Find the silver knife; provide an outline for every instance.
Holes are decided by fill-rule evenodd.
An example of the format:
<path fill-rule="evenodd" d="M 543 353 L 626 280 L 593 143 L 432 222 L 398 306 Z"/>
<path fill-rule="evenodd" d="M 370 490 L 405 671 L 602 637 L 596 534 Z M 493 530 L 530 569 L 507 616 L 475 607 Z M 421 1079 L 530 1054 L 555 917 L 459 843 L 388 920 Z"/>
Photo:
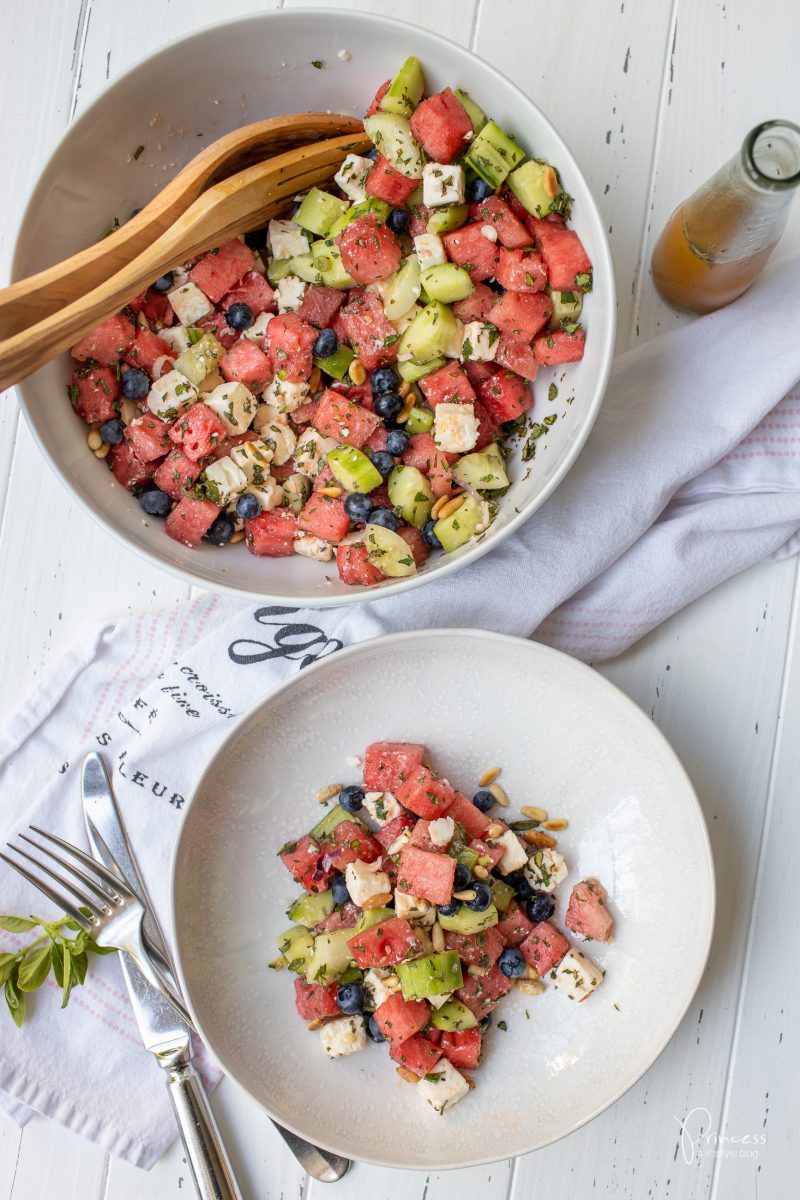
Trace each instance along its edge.
<path fill-rule="evenodd" d="M 192 1047 L 189 1027 L 165 998 L 146 979 L 126 955 L 118 955 L 135 1016 L 144 1044 L 167 1074 L 167 1085 L 200 1200 L 242 1200 L 199 1075 L 192 1065 Z M 145 906 L 144 932 L 152 954 L 174 979 L 170 955 L 139 872 L 102 757 L 94 752 L 84 760 L 81 783 L 84 816 L 91 849 L 96 858 L 125 878 Z M 334 1182 L 344 1176 L 351 1161 L 315 1146 L 272 1122 L 307 1173 L 322 1182 Z"/>

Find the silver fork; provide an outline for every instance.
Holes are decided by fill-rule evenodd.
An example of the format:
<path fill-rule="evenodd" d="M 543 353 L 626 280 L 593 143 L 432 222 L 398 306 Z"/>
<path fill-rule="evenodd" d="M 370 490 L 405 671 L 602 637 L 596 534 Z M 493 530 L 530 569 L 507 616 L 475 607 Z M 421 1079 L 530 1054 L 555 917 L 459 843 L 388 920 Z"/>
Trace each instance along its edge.
<path fill-rule="evenodd" d="M 162 993 L 190 1028 L 194 1028 L 191 1016 L 170 982 L 152 960 L 146 948 L 142 926 L 145 910 L 139 898 L 118 876 L 88 854 L 57 836 L 35 826 L 30 826 L 31 831 L 65 851 L 87 870 L 24 834 L 19 834 L 20 839 L 57 864 L 61 868 L 60 872 L 17 845 L 7 842 L 8 849 L 29 862 L 60 886 L 56 887 L 36 875 L 21 863 L 0 852 L 0 858 L 15 870 L 74 920 L 99 946 L 115 948 L 127 954 L 152 986 Z"/>

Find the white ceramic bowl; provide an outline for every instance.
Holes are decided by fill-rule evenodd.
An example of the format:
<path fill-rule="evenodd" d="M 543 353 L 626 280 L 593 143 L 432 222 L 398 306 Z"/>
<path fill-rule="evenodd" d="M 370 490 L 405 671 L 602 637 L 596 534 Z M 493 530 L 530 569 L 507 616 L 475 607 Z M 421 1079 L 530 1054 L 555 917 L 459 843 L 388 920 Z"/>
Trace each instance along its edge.
<path fill-rule="evenodd" d="M 286 112 L 327 108 L 361 115 L 381 80 L 393 74 L 406 54 L 416 53 L 424 64 L 430 89 L 458 85 L 471 92 L 528 151 L 556 163 L 575 202 L 575 224 L 595 265 L 595 285 L 586 305 L 587 351 L 582 363 L 569 367 L 558 404 L 546 403 L 550 371 L 539 374 L 536 414 L 559 413 L 559 418 L 539 447 L 535 463 L 522 466 L 517 453 L 512 468 L 513 483 L 487 536 L 449 556 L 435 556 L 419 575 L 380 585 L 381 596 L 413 587 L 458 568 L 484 553 L 533 513 L 560 482 L 581 449 L 599 409 L 611 361 L 615 321 L 615 297 L 612 266 L 605 231 L 593 199 L 576 162 L 549 121 L 525 95 L 497 71 L 461 47 L 433 33 L 395 21 L 345 11 L 297 10 L 265 13 L 227 22 L 178 41 L 139 64 L 106 90 L 68 130 L 45 169 L 28 206 L 18 238 L 13 273 L 16 279 L 49 265 L 97 239 L 115 216 L 124 220 L 132 209 L 145 203 L 202 145 L 246 122 Z M 365 589 L 342 585 L 335 570 L 298 556 L 276 560 L 255 559 L 243 546 L 219 550 L 206 544 L 192 551 L 166 538 L 160 521 L 143 522 L 140 506 L 86 450 L 86 427 L 74 416 L 64 398 L 70 367 L 65 355 L 19 386 L 22 406 L 37 442 L 67 488 L 108 530 L 136 552 L 193 584 L 319 608 L 364 600 Z M 145 149 L 138 161 L 130 160 L 132 150 L 142 143 Z M 324 71 L 309 65 L 316 57 L 325 61 Z M 156 130 L 150 123 L 157 113 L 165 123 Z M 342 48 L 351 51 L 349 62 L 336 57 Z"/>
<path fill-rule="evenodd" d="M 282 1124 L 338 1153 L 379 1164 L 426 1169 L 460 1167 L 519 1154 L 547 1145 L 597 1115 L 636 1081 L 664 1048 L 690 1003 L 704 969 L 713 925 L 714 875 L 706 826 L 688 777 L 658 730 L 630 700 L 584 664 L 536 643 L 478 631 L 449 630 L 392 635 L 339 652 L 282 685 L 233 731 L 205 772 L 185 817 L 173 864 L 172 920 L 183 987 L 203 1035 L 222 1066 Z M 429 746 L 435 766 L 470 794 L 481 771 L 498 762 L 514 812 L 527 802 L 569 819 L 569 828 L 558 836 L 573 882 L 592 874 L 605 884 L 617 923 L 614 944 L 585 948 L 608 972 L 597 992 L 579 1006 L 551 987 L 539 998 L 513 993 L 500 1006 L 508 1031 L 490 1030 L 474 1093 L 440 1119 L 434 1119 L 414 1088 L 399 1079 L 383 1045 L 332 1063 L 295 1013 L 292 975 L 267 969 L 297 888 L 275 854 L 280 846 L 311 827 L 320 814 L 314 793 L 328 783 L 360 780 L 346 759 L 376 739 L 420 741 Z M 570 888 L 563 885 L 555 919 L 561 925 Z"/>

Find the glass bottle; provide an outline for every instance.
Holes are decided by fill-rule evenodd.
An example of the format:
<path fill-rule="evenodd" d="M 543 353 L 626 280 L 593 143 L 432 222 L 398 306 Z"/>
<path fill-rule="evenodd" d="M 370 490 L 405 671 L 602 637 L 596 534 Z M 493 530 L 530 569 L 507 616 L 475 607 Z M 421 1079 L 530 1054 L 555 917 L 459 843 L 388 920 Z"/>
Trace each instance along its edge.
<path fill-rule="evenodd" d="M 661 296 L 671 305 L 701 313 L 709 312 L 728 304 L 745 292 L 758 277 L 785 227 L 795 189 L 800 183 L 800 127 L 789 122 L 774 120 L 758 125 L 746 138 L 739 152 L 673 212 L 655 248 L 652 260 L 652 277 Z"/>

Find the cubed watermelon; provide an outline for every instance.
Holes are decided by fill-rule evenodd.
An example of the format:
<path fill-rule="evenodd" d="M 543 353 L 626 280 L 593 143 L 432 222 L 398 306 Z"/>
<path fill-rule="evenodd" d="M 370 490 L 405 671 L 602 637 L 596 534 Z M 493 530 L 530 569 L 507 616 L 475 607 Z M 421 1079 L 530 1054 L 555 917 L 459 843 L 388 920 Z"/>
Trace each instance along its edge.
<path fill-rule="evenodd" d="M 379 221 L 372 212 L 349 223 L 336 239 L 344 268 L 356 283 L 367 285 L 387 277 L 398 269 L 402 256 L 399 242 L 387 225 Z"/>
<path fill-rule="evenodd" d="M 480 1062 L 482 1047 L 482 1036 L 480 1028 L 475 1027 L 471 1029 L 443 1033 L 440 1043 L 440 1047 L 444 1057 L 448 1059 L 453 1066 L 459 1069 L 476 1069 Z"/>
<path fill-rule="evenodd" d="M 437 853 L 446 853 L 448 847 L 438 845 L 431 840 L 429 829 L 430 829 L 430 822 L 420 818 L 414 825 L 409 844 L 428 852 Z"/>
<path fill-rule="evenodd" d="M 479 838 L 469 841 L 469 848 L 473 850 L 481 857 L 488 857 L 491 861 L 491 867 L 495 867 L 502 858 L 504 853 L 504 847 L 493 846 Z"/>
<path fill-rule="evenodd" d="M 391 79 L 388 79 L 381 84 L 376 93 L 367 110 L 366 115 L 370 116 L 379 111 L 381 101 L 391 85 Z"/>
<path fill-rule="evenodd" d="M 437 448 L 432 434 L 424 433 L 411 436 L 409 447 L 403 455 L 403 463 L 415 467 L 427 476 L 435 497 L 449 494 L 452 487 L 452 478 L 449 465 L 450 461 L 460 457 L 456 455 L 446 455 Z"/>
<path fill-rule="evenodd" d="M 317 336 L 317 330 L 292 311 L 274 317 L 269 323 L 264 341 L 264 347 L 270 363 L 269 377 L 280 374 L 281 378 L 291 382 L 306 380 L 310 377 L 313 368 L 312 357 L 312 349 Z"/>
<path fill-rule="evenodd" d="M 569 942 L 563 934 L 547 921 L 542 921 L 533 926 L 532 930 L 520 944 L 519 948 L 528 963 L 536 969 L 541 978 L 545 976 L 563 957 L 569 948 Z"/>
<path fill-rule="evenodd" d="M 119 382 L 115 371 L 107 366 L 79 368 L 72 376 L 71 384 L 68 390 L 76 412 L 86 423 L 103 422 L 118 416 L 115 404 L 120 392 Z"/>
<path fill-rule="evenodd" d="M 463 368 L 474 388 L 476 388 L 487 379 L 491 377 L 498 372 L 499 368 L 492 362 L 485 362 L 470 359 L 463 364 Z M 493 303 L 497 295 L 493 293 Z"/>
<path fill-rule="evenodd" d="M 410 208 L 409 235 L 413 238 L 426 233 L 429 220 L 434 210 L 421 203 L 416 203 Z"/>
<path fill-rule="evenodd" d="M 380 423 L 363 445 L 362 449 L 369 453 L 370 456 L 377 451 L 385 451 L 388 443 L 388 436 L 389 432 L 385 425 Z"/>
<path fill-rule="evenodd" d="M 175 501 L 180 499 L 184 489 L 190 489 L 201 473 L 202 467 L 187 457 L 179 450 L 175 448 L 158 467 L 154 476 L 155 485 L 166 493 Z"/>
<path fill-rule="evenodd" d="M 148 322 L 169 326 L 175 322 L 175 315 L 166 294 L 153 288 L 149 288 L 144 292 L 135 298 L 127 305 L 134 313 L 142 313 Z"/>
<path fill-rule="evenodd" d="M 348 864 L 357 861 L 372 863 L 382 856 L 382 847 L 359 822 L 343 819 L 324 840 L 324 847 L 330 863 L 336 870 L 343 871 Z"/>
<path fill-rule="evenodd" d="M 425 745 L 411 743 L 378 742 L 368 745 L 364 755 L 363 782 L 365 791 L 388 791 L 394 794 L 422 763 L 426 752 Z"/>
<path fill-rule="evenodd" d="M 296 1009 L 303 1020 L 310 1021 L 337 1016 L 341 1014 L 336 998 L 336 984 L 329 984 L 307 983 L 304 979 L 296 978 L 294 982 Z"/>
<path fill-rule="evenodd" d="M 590 275 L 592 268 L 592 263 L 576 232 L 560 223 L 543 220 L 533 222 L 538 243 L 547 269 L 550 285 L 555 290 L 581 290 L 581 284 L 576 281 L 577 276 Z"/>
<path fill-rule="evenodd" d="M 493 227 L 497 232 L 498 240 L 503 247 L 514 249 L 532 245 L 532 237 L 525 225 L 514 213 L 507 202 L 497 195 L 492 195 L 482 201 L 470 203 L 470 220 Z"/>
<path fill-rule="evenodd" d="M 415 1035 L 399 1044 L 390 1047 L 389 1053 L 391 1058 L 406 1069 L 411 1071 L 421 1078 L 432 1071 L 436 1064 L 442 1056 L 442 1051 L 435 1043 L 419 1035 Z"/>
<path fill-rule="evenodd" d="M 327 889 L 331 871 L 327 866 L 323 865 L 324 848 L 309 835 L 305 835 L 296 842 L 286 843 L 279 853 L 280 859 L 298 883 L 309 893 L 317 894 Z"/>
<path fill-rule="evenodd" d="M 220 360 L 219 366 L 222 374 L 226 380 L 242 382 L 253 391 L 260 391 L 273 376 L 273 372 L 269 359 L 253 341 L 246 339 L 241 339 L 226 351 Z"/>
<path fill-rule="evenodd" d="M 218 415 L 204 403 L 198 402 L 181 415 L 170 428 L 169 436 L 171 441 L 180 447 L 183 453 L 195 462 L 211 453 L 215 445 L 226 436 L 228 430 Z"/>
<path fill-rule="evenodd" d="M 402 847 L 398 869 L 398 886 L 400 890 L 425 899 L 436 905 L 448 904 L 452 897 L 456 860 L 449 855 L 422 850 L 409 843 Z"/>
<path fill-rule="evenodd" d="M 169 344 L 161 338 L 148 330 L 138 328 L 133 340 L 125 352 L 124 360 L 128 365 L 142 369 L 154 378 L 154 365 L 157 360 L 165 356 L 173 357 L 173 351 Z"/>
<path fill-rule="evenodd" d="M 421 765 L 414 768 L 408 776 L 395 788 L 391 789 L 403 805 L 415 814 L 428 820 L 433 820 L 446 814 L 456 796 L 454 790 L 447 781 L 437 778 L 429 768 Z"/>
<path fill-rule="evenodd" d="M 228 350 L 240 340 L 240 334 L 229 326 L 224 312 L 215 310 L 196 322 L 196 327 L 204 331 L 211 332 L 224 349 Z"/>
<path fill-rule="evenodd" d="M 130 444 L 138 458 L 143 462 L 150 462 L 164 457 L 172 447 L 169 437 L 170 424 L 149 413 L 145 413 L 129 424 L 125 430 L 124 436 Z"/>
<path fill-rule="evenodd" d="M 314 491 L 298 516 L 297 527 L 299 532 L 303 532 L 333 543 L 338 544 L 346 535 L 349 530 L 349 519 L 345 511 L 342 499 L 320 494 L 318 491 Z"/>
<path fill-rule="evenodd" d="M 432 409 L 439 403 L 472 403 L 475 399 L 475 392 L 467 377 L 457 361 L 453 361 L 425 376 L 420 382 L 420 387 Z"/>
<path fill-rule="evenodd" d="M 468 223 L 460 228 L 442 235 L 442 239 L 448 258 L 468 271 L 473 282 L 479 282 L 495 276 L 499 262 L 500 250 L 498 245 L 483 234 L 479 223 Z"/>
<path fill-rule="evenodd" d="M 607 905 L 607 894 L 598 880 L 591 878 L 574 884 L 565 918 L 566 927 L 590 940 L 605 942 L 610 940 L 613 932 L 614 921 Z"/>
<path fill-rule="evenodd" d="M 473 125 L 465 109 L 448 86 L 442 91 L 422 100 L 411 115 L 410 126 L 413 135 L 434 162 L 450 163 L 468 148 L 469 135 L 473 132 Z"/>
<path fill-rule="evenodd" d="M 253 251 L 243 242 L 235 238 L 204 255 L 189 271 L 189 277 L 213 303 L 218 303 L 224 295 L 232 290 L 252 267 L 255 257 Z"/>
<path fill-rule="evenodd" d="M 345 301 L 345 294 L 343 290 L 310 283 L 306 288 L 301 306 L 297 311 L 297 316 L 301 321 L 314 326 L 319 329 L 330 327 L 336 314 Z"/>
<path fill-rule="evenodd" d="M 155 470 L 155 464 L 151 462 L 142 462 L 137 456 L 127 441 L 123 441 L 111 447 L 107 460 L 116 479 L 122 486 L 131 491 L 143 485 L 152 478 Z"/>
<path fill-rule="evenodd" d="M 501 998 L 512 989 L 514 981 L 503 974 L 496 964 L 487 975 L 482 977 L 466 975 L 464 985 L 455 992 L 456 997 L 464 1003 L 479 1021 L 494 1009 Z"/>
<path fill-rule="evenodd" d="M 428 1023 L 430 1016 L 430 1006 L 423 1000 L 406 1000 L 399 992 L 391 995 L 376 1008 L 374 1014 L 377 1025 L 390 1045 L 398 1045 L 416 1034 Z"/>
<path fill-rule="evenodd" d="M 398 529 L 398 534 L 409 546 L 417 570 L 426 562 L 430 555 L 430 549 L 425 542 L 419 529 L 412 525 L 401 525 Z"/>
<path fill-rule="evenodd" d="M 536 359 L 541 365 L 550 366 L 579 361 L 583 358 L 585 347 L 585 331 L 579 325 L 571 334 L 562 329 L 540 334 L 534 341 L 534 352 Z"/>
<path fill-rule="evenodd" d="M 507 943 L 495 925 L 472 935 L 465 935 L 450 931 L 445 931 L 445 944 L 447 949 L 456 951 L 464 963 L 477 966 L 489 970 L 496 963 Z"/>
<path fill-rule="evenodd" d="M 381 423 L 380 418 L 333 389 L 327 388 L 322 393 L 314 420 L 315 427 L 320 433 L 360 449 Z"/>
<path fill-rule="evenodd" d="M 305 427 L 313 423 L 317 410 L 319 402 L 316 398 L 304 404 L 299 406 L 289 414 L 290 420 L 292 425 L 301 428 Z"/>
<path fill-rule="evenodd" d="M 121 314 L 110 318 L 72 347 L 70 352 L 73 358 L 79 361 L 93 360 L 104 365 L 110 365 L 122 359 L 135 334 L 135 326 L 128 316 Z"/>
<path fill-rule="evenodd" d="M 552 300 L 544 293 L 533 294 L 507 291 L 497 300 L 490 313 L 490 320 L 502 331 L 519 340 L 531 340 L 547 322 L 552 312 Z"/>
<path fill-rule="evenodd" d="M 532 399 L 531 391 L 525 380 L 510 371 L 502 370 L 492 376 L 479 386 L 479 397 L 493 419 L 499 424 L 514 420 L 531 407 Z"/>
<path fill-rule="evenodd" d="M 534 346 L 531 342 L 516 338 L 508 334 L 502 334 L 498 341 L 495 357 L 495 361 L 501 366 L 518 374 L 531 383 L 536 379 L 539 368 L 539 363 L 535 355 Z"/>
<path fill-rule="evenodd" d="M 222 299 L 221 308 L 225 314 L 234 303 L 246 303 L 255 317 L 265 312 L 276 312 L 277 304 L 274 291 L 264 276 L 254 271 L 248 271 L 243 276 L 237 287 L 226 294 Z"/>
<path fill-rule="evenodd" d="M 366 547 L 363 543 L 351 542 L 337 546 L 336 556 L 337 568 L 342 582 L 348 585 L 372 586 L 385 578 L 382 572 L 369 561 Z"/>
<path fill-rule="evenodd" d="M 413 830 L 417 822 L 410 814 L 403 812 L 374 833 L 374 837 L 386 852 L 389 848 L 405 829 Z"/>
<path fill-rule="evenodd" d="M 423 953 L 423 945 L 413 926 L 404 918 L 391 918 L 357 934 L 347 943 L 354 961 L 363 970 L 373 966 L 383 967 L 393 965 Z"/>
<path fill-rule="evenodd" d="M 458 319 L 465 323 L 473 321 L 484 321 L 488 319 L 489 311 L 497 298 L 496 293 L 484 283 L 476 283 L 473 292 L 464 299 L 456 302 L 451 306 L 454 314 Z"/>
<path fill-rule="evenodd" d="M 355 353 L 368 371 L 396 361 L 398 336 L 397 332 L 386 316 L 379 296 L 372 290 L 360 291 L 353 289 L 346 305 L 340 311 L 338 315 L 345 338 L 351 345 Z"/>
<path fill-rule="evenodd" d="M 474 450 L 481 450 L 494 440 L 497 432 L 497 425 L 481 402 L 476 399 L 473 403 L 474 416 L 478 419 L 478 438 Z"/>
<path fill-rule="evenodd" d="M 530 921 L 518 902 L 513 899 L 505 916 L 496 927 L 507 945 L 516 947 L 526 938 L 533 928 L 533 922 Z"/>
<path fill-rule="evenodd" d="M 257 556 L 281 557 L 290 556 L 293 552 L 293 544 L 297 531 L 297 517 L 289 508 L 275 508 L 263 511 L 257 517 L 245 522 L 246 542 L 249 551 Z"/>
<path fill-rule="evenodd" d="M 166 519 L 165 528 L 167 535 L 184 545 L 192 548 L 196 547 L 221 511 L 219 506 L 208 500 L 203 500 L 191 495 L 186 495 L 179 502 Z"/>
<path fill-rule="evenodd" d="M 502 248 L 497 273 L 498 282 L 509 291 L 538 293 L 545 287 L 547 276 L 543 260 L 540 254 L 533 249 L 510 249 Z"/>
<path fill-rule="evenodd" d="M 455 821 L 463 826 L 468 838 L 481 837 L 492 822 L 490 818 L 471 803 L 465 795 L 456 791 L 450 806 L 448 813 Z"/>
<path fill-rule="evenodd" d="M 312 484 L 313 491 L 318 491 L 321 487 L 338 486 L 337 482 L 328 465 L 324 465 L 319 472 L 314 478 Z"/>
<path fill-rule="evenodd" d="M 394 207 L 402 206 L 419 184 L 419 180 L 408 177 L 395 169 L 383 156 L 379 155 L 367 176 L 365 187 L 367 194 L 384 201 Z"/>

